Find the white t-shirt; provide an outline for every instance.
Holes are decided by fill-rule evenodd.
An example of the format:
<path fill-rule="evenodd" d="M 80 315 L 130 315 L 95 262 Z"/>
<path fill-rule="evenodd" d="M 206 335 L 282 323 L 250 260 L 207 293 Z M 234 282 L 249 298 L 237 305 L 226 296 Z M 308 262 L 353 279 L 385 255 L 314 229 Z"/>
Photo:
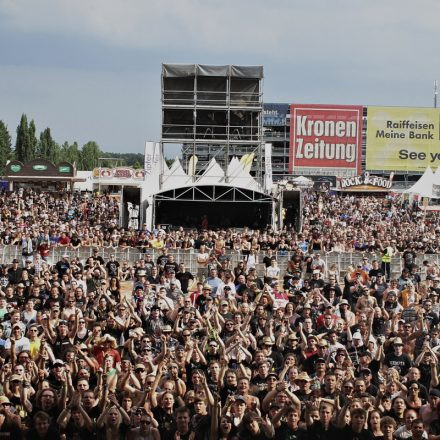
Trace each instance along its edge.
<path fill-rule="evenodd" d="M 29 339 L 23 336 L 18 340 L 15 341 L 15 349 L 17 353 L 18 353 L 24 350 L 29 351 L 30 349 L 30 343 Z M 9 337 L 5 342 L 5 346 L 4 347 L 6 350 L 11 348 L 11 341 Z"/>

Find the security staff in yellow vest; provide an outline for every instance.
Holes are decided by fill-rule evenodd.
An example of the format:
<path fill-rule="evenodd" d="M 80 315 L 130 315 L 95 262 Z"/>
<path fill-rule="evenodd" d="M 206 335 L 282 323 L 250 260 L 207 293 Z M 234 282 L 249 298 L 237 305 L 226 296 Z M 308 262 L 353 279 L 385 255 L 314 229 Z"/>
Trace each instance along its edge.
<path fill-rule="evenodd" d="M 385 241 L 381 247 L 382 256 L 381 259 L 382 264 L 381 265 L 382 270 L 386 276 L 387 281 L 389 281 L 391 277 L 391 264 L 392 258 L 394 254 L 394 250 L 393 248 L 388 241 Z"/>

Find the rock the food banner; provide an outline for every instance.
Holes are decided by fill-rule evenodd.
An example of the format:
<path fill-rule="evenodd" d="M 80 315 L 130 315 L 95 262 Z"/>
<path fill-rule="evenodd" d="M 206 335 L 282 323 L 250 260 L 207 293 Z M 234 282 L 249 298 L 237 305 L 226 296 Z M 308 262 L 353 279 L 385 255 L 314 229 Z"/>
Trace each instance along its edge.
<path fill-rule="evenodd" d="M 439 128 L 440 110 L 432 108 L 388 107 L 369 107 L 367 108 L 366 170 L 423 171 L 429 166 L 434 167 L 440 166 L 440 132 Z"/>
<path fill-rule="evenodd" d="M 321 174 L 326 171 L 330 173 L 335 169 L 351 171 L 352 175 L 361 174 L 362 123 L 363 106 L 315 105 L 309 105 L 291 104 L 290 154 L 289 167 L 289 172 L 314 169 Z"/>
<path fill-rule="evenodd" d="M 368 188 L 380 188 L 385 190 L 389 190 L 392 186 L 393 175 L 392 173 L 389 179 L 379 176 L 374 176 L 367 172 L 359 176 L 338 179 L 338 189 L 345 189 L 359 187 L 364 189 Z"/>

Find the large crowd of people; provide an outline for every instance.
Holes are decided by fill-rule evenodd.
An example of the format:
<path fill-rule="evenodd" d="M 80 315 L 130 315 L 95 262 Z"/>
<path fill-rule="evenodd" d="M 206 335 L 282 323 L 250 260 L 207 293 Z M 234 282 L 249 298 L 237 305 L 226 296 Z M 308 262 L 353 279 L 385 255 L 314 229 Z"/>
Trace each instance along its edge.
<path fill-rule="evenodd" d="M 21 439 L 183 440 L 230 439 L 328 439 L 440 439 L 440 388 L 438 364 L 440 357 L 440 269 L 434 260 L 423 256 L 440 252 L 440 216 L 435 213 L 424 213 L 415 205 L 399 197 L 362 197 L 306 192 L 302 231 L 289 230 L 211 229 L 205 217 L 204 229 L 164 229 L 159 225 L 150 231 L 144 224 L 137 230 L 118 227 L 119 203 L 109 195 L 51 194 L 20 190 L 0 194 L 0 244 L 18 246 L 22 256 L 1 266 L 0 279 L 0 438 Z M 349 267 L 326 266 L 325 254 L 355 251 L 358 259 Z M 136 247 L 141 258 L 134 262 L 118 259 L 117 248 Z M 175 249 L 192 250 L 196 270 L 187 270 Z M 90 246 L 90 257 L 80 260 L 71 249 Z M 403 262 L 401 274 L 391 272 L 391 261 L 397 258 Z M 50 257 L 53 248 L 62 248 L 63 255 L 54 262 Z M 279 258 L 288 258 L 287 269 L 280 269 Z M 241 258 L 231 261 L 231 251 Z"/>

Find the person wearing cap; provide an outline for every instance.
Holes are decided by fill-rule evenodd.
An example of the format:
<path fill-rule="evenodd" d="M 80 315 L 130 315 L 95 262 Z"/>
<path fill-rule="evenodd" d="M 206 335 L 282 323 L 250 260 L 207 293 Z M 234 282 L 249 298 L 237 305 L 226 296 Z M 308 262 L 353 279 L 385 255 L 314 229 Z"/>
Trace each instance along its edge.
<path fill-rule="evenodd" d="M 398 302 L 398 298 L 396 290 L 389 290 L 384 293 L 384 308 L 389 315 L 399 313 L 403 311 L 403 309 L 402 305 Z"/>
<path fill-rule="evenodd" d="M 66 273 L 70 268 L 70 264 L 68 260 L 68 254 L 66 253 L 64 253 L 61 260 L 57 262 L 55 266 L 58 273 L 60 277 Z"/>
<path fill-rule="evenodd" d="M 324 280 L 323 280 L 321 271 L 319 269 L 315 269 L 312 273 L 312 277 L 309 282 L 309 284 L 312 289 L 318 289 L 322 290 L 324 288 L 325 284 Z"/>
<path fill-rule="evenodd" d="M 164 319 L 161 312 L 161 308 L 157 305 L 151 306 L 149 317 L 145 321 L 143 328 L 148 336 L 152 336 L 157 334 L 158 330 L 162 328 L 165 324 Z"/>
<path fill-rule="evenodd" d="M 234 283 L 234 278 L 232 274 L 226 271 L 222 276 L 221 281 L 217 287 L 216 294 L 221 300 L 226 299 L 231 299 L 235 298 L 236 291 L 236 287 Z"/>
<path fill-rule="evenodd" d="M 168 272 L 166 272 L 166 284 L 164 284 L 170 286 L 173 282 L 176 285 L 179 290 L 182 290 L 180 281 L 178 280 L 176 276 L 176 272 L 172 269 Z"/>
<path fill-rule="evenodd" d="M 235 429 L 239 427 L 245 414 L 247 402 L 244 396 L 239 394 L 231 395 L 227 396 L 225 404 L 222 410 L 222 415 L 226 415 L 231 417 L 232 424 Z"/>
<path fill-rule="evenodd" d="M 185 295 L 184 294 L 180 288 L 180 283 L 175 279 L 170 279 L 169 282 L 169 287 L 167 290 L 167 297 L 171 299 L 174 303 L 174 307 L 176 307 L 179 301 L 179 299 L 183 299 Z"/>
<path fill-rule="evenodd" d="M 385 356 L 384 363 L 388 368 L 395 368 L 403 377 L 407 374 L 412 365 L 412 363 L 408 355 L 403 352 L 403 340 L 399 337 L 395 337 L 392 341 L 393 352 L 389 353 Z"/>
<path fill-rule="evenodd" d="M 295 392 L 295 394 L 301 402 L 303 402 L 307 401 L 310 397 L 311 392 L 310 385 L 311 379 L 309 375 L 305 372 L 300 372 L 295 379 L 295 383 L 298 388 Z"/>
<path fill-rule="evenodd" d="M 212 289 L 211 286 L 205 283 L 202 286 L 201 294 L 197 296 L 196 300 L 195 301 L 195 306 L 199 311 L 202 314 L 206 312 L 207 308 L 207 302 L 211 300 L 212 298 L 211 293 Z"/>
<path fill-rule="evenodd" d="M 231 313 L 231 309 L 229 303 L 230 302 L 226 300 L 222 300 L 220 303 L 220 308 L 219 313 L 223 318 L 225 321 L 228 320 L 232 320 L 233 318 L 233 314 Z"/>
<path fill-rule="evenodd" d="M 283 363 L 283 358 L 282 354 L 278 351 L 271 350 L 273 349 L 274 343 L 270 337 L 264 336 L 261 341 L 262 350 L 267 358 L 271 358 L 273 362 L 273 366 L 276 370 L 277 369 L 281 368 Z"/>
<path fill-rule="evenodd" d="M 115 338 L 109 334 L 104 334 L 100 341 L 98 345 L 93 347 L 93 353 L 99 365 L 102 366 L 107 356 L 111 356 L 113 360 L 113 367 L 114 367 L 121 362 L 121 357 L 117 349 L 118 345 Z"/>
<path fill-rule="evenodd" d="M 284 344 L 283 351 L 286 355 L 290 353 L 294 354 L 295 356 L 299 356 L 301 353 L 301 348 L 299 345 L 299 338 L 296 333 L 290 333 L 287 337 Z"/>

